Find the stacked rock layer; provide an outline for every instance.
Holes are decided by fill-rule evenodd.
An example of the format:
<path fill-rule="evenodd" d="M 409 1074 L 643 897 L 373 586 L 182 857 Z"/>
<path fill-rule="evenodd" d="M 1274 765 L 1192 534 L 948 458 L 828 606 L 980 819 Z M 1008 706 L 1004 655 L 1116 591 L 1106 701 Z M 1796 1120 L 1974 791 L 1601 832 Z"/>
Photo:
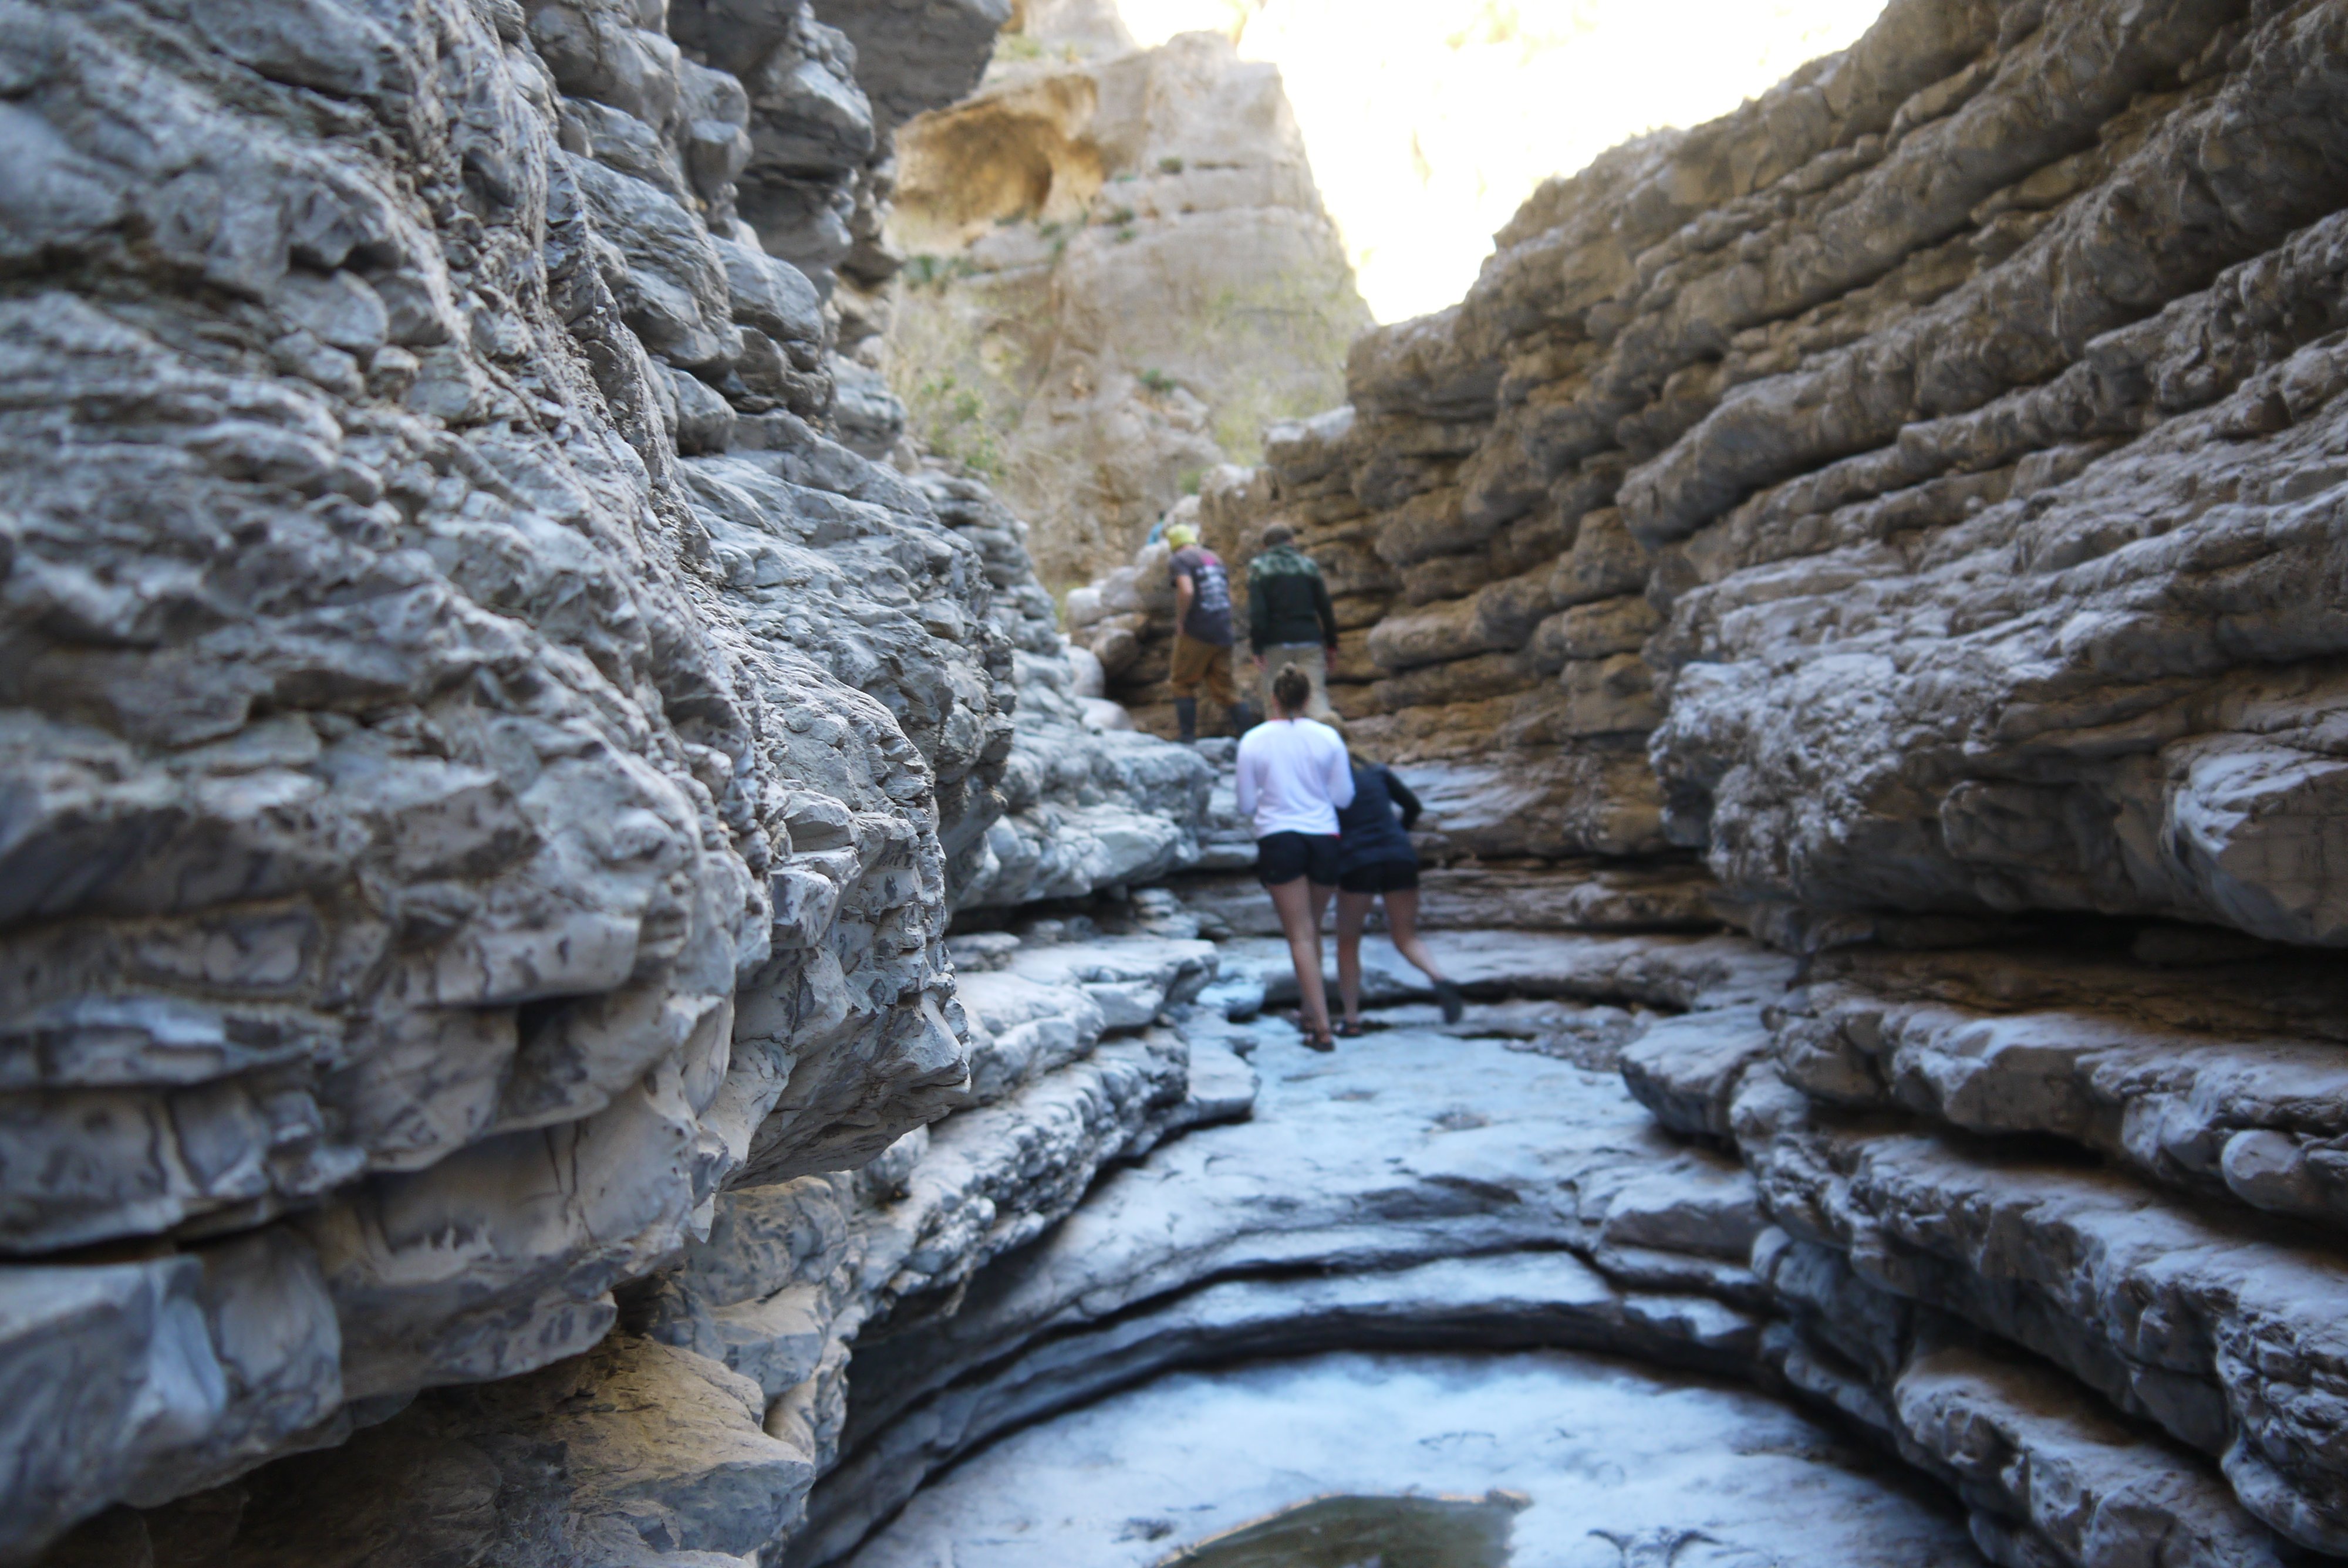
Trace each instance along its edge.
<path fill-rule="evenodd" d="M 1718 122 L 1630 144 L 1535 194 L 1461 305 L 1358 342 L 1346 407 L 1273 433 L 1265 466 L 1210 480 L 1201 510 L 1241 555 L 1266 522 L 1288 522 L 1327 569 L 1347 633 L 1332 692 L 1359 745 L 1402 765 L 1467 868 L 1704 856 L 1721 916 L 1805 959 L 1801 981 L 1747 1026 L 1653 1030 L 1625 1057 L 1630 1085 L 1670 1129 L 1741 1154 L 1768 1222 L 1750 1262 L 1776 1302 L 1764 1359 L 1961 1489 L 1983 1550 L 2002 1563 L 2259 1563 L 2348 1552 L 2348 1459 L 2338 1431 L 2342 1073 L 2337 948 L 2348 940 L 2339 688 L 2347 566 L 2348 207 L 2348 11 L 2324 3 L 1892 5 L 1865 37 Z"/>
<path fill-rule="evenodd" d="M 980 486 L 860 457 L 828 436 L 833 410 L 834 272 L 854 253 L 852 219 L 885 149 L 855 46 L 802 4 L 306 0 L 192 5 L 16 5 L 0 20 L 11 174 L 0 184 L 0 1558 L 25 1560 L 62 1530 L 111 1503 L 155 1505 L 337 1441 L 399 1411 L 420 1389 L 509 1378 L 561 1362 L 561 1389 L 527 1381 L 404 1421 L 469 1422 L 466 1445 L 406 1444 L 424 1493 L 482 1551 L 496 1519 L 466 1512 L 510 1494 L 516 1522 L 550 1561 L 589 1561 L 626 1498 L 598 1512 L 595 1478 L 627 1471 L 626 1434 L 582 1414 L 675 1399 L 675 1419 L 710 1426 L 695 1477 L 754 1477 L 733 1503 L 736 1554 L 773 1532 L 809 1466 L 763 1430 L 769 1401 L 709 1359 L 607 1337 L 620 1292 L 722 1222 L 720 1194 L 860 1164 L 954 1107 L 991 1036 L 957 1000 L 942 941 L 954 906 L 1089 893 L 1192 858 L 1208 778 L 1197 759 L 1083 726 L 1076 667 L 1035 584 L 1021 528 Z M 967 87 L 982 66 L 1001 6 L 845 7 L 900 46 L 870 54 L 899 116 Z M 589 1500 L 548 1529 L 517 1521 L 564 1490 Z"/>
<path fill-rule="evenodd" d="M 1337 704 L 1430 803 L 1448 926 L 1533 925 L 1446 948 L 1495 1035 L 1430 1116 L 1418 1046 L 1363 1051 L 1342 1091 L 1286 1073 L 1247 1128 L 1254 1085 L 1231 1029 L 1276 990 L 1278 946 L 1200 940 L 1228 889 L 1129 889 L 1191 864 L 1242 865 L 1199 755 L 1097 731 L 1013 518 L 966 477 L 858 455 L 895 449 L 894 415 L 839 351 L 870 334 L 891 124 L 976 79 L 991 0 L 543 0 L 105 1 L 0 10 L 10 164 L 0 179 L 0 1558 L 149 1568 L 345 1563 L 694 1568 L 836 1559 L 914 1485 L 991 1435 L 1168 1365 L 1339 1344 L 1571 1344 L 1762 1379 L 1833 1410 L 1954 1491 L 1982 1553 L 2004 1566 L 2273 1565 L 2348 1554 L 2342 945 L 2340 685 L 2348 10 L 2315 0 L 1900 0 L 1863 40 L 1718 123 L 1633 144 L 1534 197 L 1462 306 L 1362 340 L 1345 409 L 1273 433 L 1264 467 L 1209 475 L 1198 515 L 1234 558 L 1275 517 L 1321 558 L 1341 605 Z M 983 912 L 1109 890 L 1092 915 Z M 1155 626 L 1155 575 L 1113 607 Z"/>

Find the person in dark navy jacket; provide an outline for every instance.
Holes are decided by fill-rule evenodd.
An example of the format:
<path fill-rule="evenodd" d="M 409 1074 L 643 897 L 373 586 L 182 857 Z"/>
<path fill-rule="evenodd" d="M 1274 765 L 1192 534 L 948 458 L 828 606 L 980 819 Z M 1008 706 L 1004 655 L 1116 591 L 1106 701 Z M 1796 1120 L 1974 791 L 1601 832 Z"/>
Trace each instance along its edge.
<path fill-rule="evenodd" d="M 1443 974 L 1416 932 L 1418 862 L 1408 835 L 1424 810 L 1421 802 L 1391 770 L 1356 756 L 1352 762 L 1354 799 L 1337 812 L 1340 834 L 1337 918 L 1338 976 L 1344 1015 L 1334 1032 L 1348 1036 L 1362 1032 L 1360 945 L 1370 909 L 1383 899 L 1390 938 L 1397 950 L 1433 982 L 1447 1023 L 1458 1021 L 1464 1008 L 1457 988 Z"/>

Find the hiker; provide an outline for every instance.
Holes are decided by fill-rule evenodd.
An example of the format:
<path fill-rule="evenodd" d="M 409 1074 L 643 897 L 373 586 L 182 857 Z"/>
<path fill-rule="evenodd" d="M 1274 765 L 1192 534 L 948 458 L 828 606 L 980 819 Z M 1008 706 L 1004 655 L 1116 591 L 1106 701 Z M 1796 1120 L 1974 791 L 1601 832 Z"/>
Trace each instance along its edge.
<path fill-rule="evenodd" d="M 1267 692 L 1282 669 L 1300 667 L 1310 680 L 1311 696 L 1303 715 L 1323 723 L 1334 716 L 1326 697 L 1327 657 L 1338 649 L 1338 630 L 1329 590 L 1317 564 L 1293 547 L 1294 531 L 1285 524 L 1268 526 L 1262 534 L 1262 549 L 1249 565 L 1248 582 L 1251 641 L 1256 665 L 1264 677 Z"/>
<path fill-rule="evenodd" d="M 1231 675 L 1232 615 L 1227 571 L 1220 559 L 1199 543 L 1198 529 L 1187 522 L 1169 527 L 1164 537 L 1172 552 L 1168 565 L 1178 608 L 1170 676 L 1181 743 L 1197 741 L 1198 693 L 1202 683 L 1212 700 L 1226 710 L 1235 735 L 1243 734 L 1255 717 L 1248 705 L 1239 701 Z"/>
<path fill-rule="evenodd" d="M 1370 909 L 1383 898 L 1390 938 L 1396 949 L 1432 981 L 1445 1022 L 1457 1023 L 1465 1009 L 1457 987 L 1439 969 L 1416 932 L 1418 862 L 1408 835 L 1423 812 L 1422 804 L 1403 781 L 1385 766 L 1357 758 L 1351 762 L 1352 799 L 1338 813 L 1341 836 L 1337 904 L 1337 965 L 1344 1017 L 1334 1032 L 1349 1037 L 1362 1033 L 1360 947 Z"/>
<path fill-rule="evenodd" d="M 1344 743 L 1333 729 L 1302 715 L 1313 692 L 1303 670 L 1290 666 L 1272 678 L 1269 722 L 1248 731 L 1237 747 L 1237 806 L 1252 823 L 1258 851 L 1257 875 L 1272 897 L 1293 961 L 1302 1003 L 1302 1021 L 1307 1046 L 1317 1050 L 1334 1050 L 1322 964 L 1321 917 L 1339 879 L 1338 810 L 1354 799 L 1354 783 Z"/>

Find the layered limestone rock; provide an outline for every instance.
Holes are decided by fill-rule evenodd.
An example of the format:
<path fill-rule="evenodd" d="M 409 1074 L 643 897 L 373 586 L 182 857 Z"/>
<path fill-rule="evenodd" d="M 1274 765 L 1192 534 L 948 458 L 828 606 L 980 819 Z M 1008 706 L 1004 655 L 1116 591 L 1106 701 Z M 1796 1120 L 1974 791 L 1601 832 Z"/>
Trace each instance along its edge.
<path fill-rule="evenodd" d="M 887 98 L 976 70 L 914 44 L 976 35 L 984 5 L 841 5 L 877 63 L 803 5 L 256 3 L 16 6 L 6 32 L 5 578 L 7 788 L 0 793 L 0 1083 L 5 1556 L 151 1568 L 346 1562 L 685 1568 L 838 1561 L 931 1476 L 1005 1433 L 1162 1370 L 1334 1348 L 1564 1346 L 1758 1382 L 1934 1479 L 2003 1568 L 2275 1567 L 2348 1554 L 2336 835 L 2340 320 L 2348 12 L 2317 0 L 1900 0 L 1864 40 L 1716 124 L 1642 140 L 1535 195 L 1461 307 L 1361 341 L 1344 409 L 1274 430 L 1262 466 L 1207 475 L 1196 515 L 1237 566 L 1276 518 L 1323 560 L 1346 631 L 1332 690 L 1354 733 L 1424 794 L 1437 950 L 1479 1006 L 1443 1028 L 1423 979 L 1374 938 L 1366 993 L 1388 1029 L 1324 1060 L 1261 1013 L 1292 984 L 1254 894 L 1169 869 L 1238 870 L 1252 852 L 1206 759 L 1117 732 L 1030 573 L 1021 525 L 953 465 L 882 466 L 887 405 L 833 402 L 839 344 L 874 333 Z M 1776 1537 L 1623 1520 L 1616 1555 L 1757 1560 Z M 1144 690 L 1163 571 L 1142 560 L 1115 603 Z M 1878 1547 L 1962 1563 L 1949 1519 L 1890 1510 Z"/>
<path fill-rule="evenodd" d="M 340 1447 L 281 1461 L 218 1490 L 143 1514 L 105 1515 L 69 1540 L 52 1563 L 140 1562 L 121 1542 L 142 1545 L 155 1563 L 346 1562 L 672 1565 L 751 1562 L 792 1530 L 811 1484 L 833 1461 L 843 1425 L 849 1347 L 866 1324 L 956 1296 L 983 1264 L 1030 1239 L 1071 1208 L 1107 1161 L 1142 1152 L 1169 1131 L 1246 1110 L 1245 1075 L 1224 1073 L 1219 1097 L 1191 1094 L 1183 1041 L 1150 1022 L 1214 976 L 1206 943 L 1146 940 L 1118 948 L 961 950 L 972 1071 L 949 1121 L 915 1131 L 861 1171 L 781 1179 L 756 1173 L 715 1196 L 704 1229 L 683 1239 L 681 1261 L 623 1290 L 619 1325 L 590 1352 L 504 1381 L 434 1390 Z M 186 1548 L 210 1520 L 217 1559 Z"/>
<path fill-rule="evenodd" d="M 1203 861 L 1207 847 L 1200 841 L 1213 775 L 1202 759 L 1133 733 L 1124 712 L 1104 700 L 1098 662 L 1062 635 L 1052 597 L 1038 584 L 1027 548 L 1030 530 L 980 482 L 932 463 L 917 479 L 942 522 L 976 548 L 994 594 L 991 619 L 1011 648 L 1018 705 L 1012 745 L 996 786 L 1004 812 L 953 882 L 956 907 L 1011 907 L 1049 899 L 1081 898 L 1097 889 L 1141 884 Z"/>
<path fill-rule="evenodd" d="M 847 1460 L 815 1492 L 810 1524 L 786 1561 L 819 1563 L 841 1554 L 938 1470 L 1005 1430 L 1165 1368 L 1344 1346 L 1573 1345 L 1724 1371 L 1752 1367 L 1759 1328 L 1743 1259 L 1757 1223 L 1751 1181 L 1735 1162 L 1708 1150 L 1677 1148 L 1619 1086 L 1612 1052 L 1634 1009 L 1749 1013 L 1755 998 L 1781 990 L 1790 961 L 1742 941 L 1627 950 L 1588 938 L 1488 933 L 1461 958 L 1461 979 L 1481 996 L 1539 990 L 1554 998 L 1552 1037 L 1586 1029 L 1581 1061 L 1437 1034 L 1410 1015 L 1332 1060 L 1306 1055 L 1285 1023 L 1248 1022 L 1291 981 L 1280 943 L 1222 943 L 1217 979 L 1182 1022 L 1196 1063 L 1235 1044 L 1264 1070 L 1250 1122 L 1193 1133 L 1121 1170 L 1039 1243 L 978 1276 L 953 1313 L 900 1321 L 858 1353 Z M 1374 995 L 1391 1003 L 1426 994 L 1422 979 L 1380 944 L 1371 953 Z M 1461 1032 L 1489 1036 L 1493 1021 L 1480 1012 Z M 1428 1094 L 1425 1074 L 1438 1059 L 1444 1087 Z"/>
<path fill-rule="evenodd" d="M 1286 521 L 1327 566 L 1349 630 L 1332 692 L 1359 743 L 1400 764 L 1465 872 L 1610 861 L 1651 872 L 1695 849 L 1718 882 L 1705 907 L 1805 958 L 1805 982 L 1758 1014 L 1650 1030 L 1624 1058 L 1628 1083 L 1671 1129 L 1743 1157 L 1768 1223 L 1750 1259 L 1774 1306 L 1762 1359 L 1961 1491 L 1982 1550 L 2001 1563 L 2259 1563 L 2348 1552 L 2335 1398 L 2337 1030 L 2337 682 L 2343 223 L 2348 188 L 2339 6 L 2224 0 L 2146 6 L 2034 3 L 1890 6 L 1865 38 L 1718 122 L 1633 143 L 1535 194 L 1460 306 L 1363 338 L 1349 362 L 1349 406 L 1273 433 L 1263 467 L 1225 480 L 1234 538 Z"/>
<path fill-rule="evenodd" d="M 1341 395 L 1344 346 L 1369 323 L 1334 229 L 1324 212 L 1275 67 L 1241 61 L 1221 34 L 1187 33 L 1159 47 L 1137 50 L 1111 5 L 1026 5 L 975 96 L 903 127 L 891 236 L 913 259 L 888 331 L 891 376 L 923 442 L 994 474 L 1010 501 L 1034 522 L 1040 575 L 1055 590 L 1080 583 L 1124 559 L 1169 507 L 1227 456 L 1254 461 L 1264 424 L 1318 409 Z"/>
<path fill-rule="evenodd" d="M 5 28 L 14 175 L 0 190 L 8 507 L 0 568 L 8 646 L 0 819 L 0 1385 L 8 1389 L 0 1553 L 15 1562 L 108 1503 L 160 1504 L 379 1423 L 427 1387 L 488 1385 L 405 1418 L 463 1435 L 453 1449 L 359 1448 L 449 1506 L 442 1534 L 482 1527 L 482 1457 L 568 1445 L 589 1535 L 624 1517 L 643 1430 L 578 1412 L 582 1390 L 627 1388 L 711 1435 L 664 1460 L 695 1486 L 739 1472 L 737 1535 L 812 1473 L 722 1360 L 606 1337 L 625 1291 L 721 1221 L 721 1194 L 859 1165 L 971 1097 L 973 1041 L 942 937 L 953 904 L 1088 891 L 1182 864 L 1208 772 L 1193 757 L 1090 731 L 1011 518 L 975 486 L 876 466 L 829 438 L 825 229 L 877 149 L 851 46 L 801 5 L 314 4 L 15 7 Z M 1179 1096 L 1176 1068 L 1120 1102 Z M 1041 721 L 1014 742 L 1023 696 Z"/>

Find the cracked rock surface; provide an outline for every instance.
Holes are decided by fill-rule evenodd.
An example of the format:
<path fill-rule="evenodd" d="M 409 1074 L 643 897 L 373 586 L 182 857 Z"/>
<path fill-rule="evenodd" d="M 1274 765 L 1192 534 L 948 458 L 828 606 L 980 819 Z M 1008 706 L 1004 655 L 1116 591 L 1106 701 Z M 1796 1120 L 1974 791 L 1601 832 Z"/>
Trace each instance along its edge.
<path fill-rule="evenodd" d="M 858 1166 L 969 1096 L 971 1038 L 941 938 L 953 903 L 1092 892 L 1195 857 L 1182 822 L 1207 780 L 1195 758 L 1083 727 L 1073 672 L 1008 517 L 979 486 L 875 465 L 832 439 L 830 241 L 793 217 L 851 207 L 876 141 L 852 46 L 800 4 L 325 0 L 141 5 L 8 7 L 6 137 L 19 172 L 0 190 L 0 456 L 9 502 L 0 528 L 0 1379 L 1 1553 L 14 1561 L 109 1502 L 158 1505 L 382 1421 L 427 1387 L 483 1384 L 468 1430 L 571 1419 L 529 1373 L 673 1391 L 678 1419 L 757 1433 L 765 1408 L 722 1368 L 605 1347 L 623 1292 L 710 1229 L 724 1190 Z M 744 1458 L 778 1488 L 807 1464 Z"/>

